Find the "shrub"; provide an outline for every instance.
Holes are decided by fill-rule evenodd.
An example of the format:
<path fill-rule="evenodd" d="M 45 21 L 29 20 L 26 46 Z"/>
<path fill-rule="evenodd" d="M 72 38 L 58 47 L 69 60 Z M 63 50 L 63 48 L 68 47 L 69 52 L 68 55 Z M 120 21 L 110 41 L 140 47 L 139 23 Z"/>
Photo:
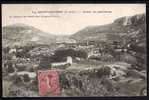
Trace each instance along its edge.
<path fill-rule="evenodd" d="M 8 73 L 13 73 L 15 70 L 12 66 L 11 64 L 10 67 L 9 65 L 7 69 Z"/>
<path fill-rule="evenodd" d="M 30 79 L 28 75 L 29 74 L 25 74 L 23 75 L 24 81 L 25 82 L 29 82 L 30 80 Z"/>
<path fill-rule="evenodd" d="M 21 85 L 22 81 L 22 80 L 20 76 L 16 75 L 15 75 L 13 83 L 18 85 L 20 83 Z"/>
<path fill-rule="evenodd" d="M 100 79 L 103 75 L 104 76 L 110 75 L 111 69 L 109 67 L 105 66 L 101 68 L 97 71 L 97 75 Z"/>

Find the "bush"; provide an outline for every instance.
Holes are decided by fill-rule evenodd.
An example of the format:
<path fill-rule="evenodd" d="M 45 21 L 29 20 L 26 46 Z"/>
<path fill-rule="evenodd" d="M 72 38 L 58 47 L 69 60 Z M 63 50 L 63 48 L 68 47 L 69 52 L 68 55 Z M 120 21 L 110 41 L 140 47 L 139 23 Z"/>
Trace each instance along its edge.
<path fill-rule="evenodd" d="M 100 79 L 102 76 L 106 76 L 110 75 L 111 69 L 109 67 L 105 66 L 101 68 L 97 71 L 97 75 Z"/>
<path fill-rule="evenodd" d="M 22 80 L 20 76 L 16 75 L 15 75 L 13 83 L 18 85 L 20 83 L 21 85 L 22 81 Z"/>
<path fill-rule="evenodd" d="M 8 73 L 12 73 L 16 70 L 11 66 L 13 65 L 9 66 L 8 67 L 7 69 Z"/>
<path fill-rule="evenodd" d="M 28 75 L 29 74 L 25 74 L 23 75 L 24 81 L 25 82 L 29 82 L 30 80 L 30 79 Z"/>

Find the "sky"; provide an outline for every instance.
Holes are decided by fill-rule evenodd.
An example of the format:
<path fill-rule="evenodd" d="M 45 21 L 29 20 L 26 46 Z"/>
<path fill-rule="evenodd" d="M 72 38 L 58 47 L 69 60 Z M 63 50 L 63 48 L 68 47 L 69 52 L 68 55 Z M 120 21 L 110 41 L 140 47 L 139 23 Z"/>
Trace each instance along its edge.
<path fill-rule="evenodd" d="M 136 14 L 145 13 L 146 11 L 146 5 L 144 4 L 3 4 L 2 7 L 2 26 L 10 25 L 13 24 L 17 23 L 21 23 L 32 26 L 41 30 L 48 33 L 58 35 L 69 35 L 73 34 L 82 29 L 88 26 L 97 25 L 102 25 L 106 24 L 111 23 L 117 18 L 125 16 L 131 16 Z"/>

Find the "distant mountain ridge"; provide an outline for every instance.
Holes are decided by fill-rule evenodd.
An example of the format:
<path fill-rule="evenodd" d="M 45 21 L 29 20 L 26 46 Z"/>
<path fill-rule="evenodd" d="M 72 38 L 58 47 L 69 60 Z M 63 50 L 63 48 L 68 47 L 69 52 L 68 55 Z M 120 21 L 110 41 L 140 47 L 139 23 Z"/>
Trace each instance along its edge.
<path fill-rule="evenodd" d="M 25 24 L 18 23 L 16 24 L 10 25 L 2 27 L 2 46 L 8 46 L 21 45 L 21 46 L 34 43 L 37 44 L 49 44 L 55 41 L 55 36 L 44 32 L 38 29 L 31 26 L 29 26 Z"/>
<path fill-rule="evenodd" d="M 89 26 L 77 32 L 70 37 L 78 41 L 91 40 L 105 41 L 109 40 L 108 36 L 112 34 L 118 34 L 116 35 L 123 34 L 130 34 L 134 32 L 140 31 L 140 33 L 146 33 L 146 29 L 145 29 L 146 27 L 145 22 L 146 18 L 145 14 L 136 14 L 138 15 L 130 16 L 122 17 L 115 20 L 114 21 L 114 22 L 109 24 L 96 26 Z"/>

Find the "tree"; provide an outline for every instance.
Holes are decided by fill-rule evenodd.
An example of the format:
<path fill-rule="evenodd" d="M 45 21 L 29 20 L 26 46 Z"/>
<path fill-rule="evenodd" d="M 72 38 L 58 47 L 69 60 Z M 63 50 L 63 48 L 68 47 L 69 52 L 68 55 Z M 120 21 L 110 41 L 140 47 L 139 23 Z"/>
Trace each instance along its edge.
<path fill-rule="evenodd" d="M 87 58 L 87 53 L 85 51 L 81 50 L 68 49 L 65 49 L 61 50 L 57 50 L 55 51 L 55 55 L 53 56 L 57 57 L 54 59 L 59 60 L 60 60 L 65 57 L 70 56 L 74 58 L 74 57 Z"/>

